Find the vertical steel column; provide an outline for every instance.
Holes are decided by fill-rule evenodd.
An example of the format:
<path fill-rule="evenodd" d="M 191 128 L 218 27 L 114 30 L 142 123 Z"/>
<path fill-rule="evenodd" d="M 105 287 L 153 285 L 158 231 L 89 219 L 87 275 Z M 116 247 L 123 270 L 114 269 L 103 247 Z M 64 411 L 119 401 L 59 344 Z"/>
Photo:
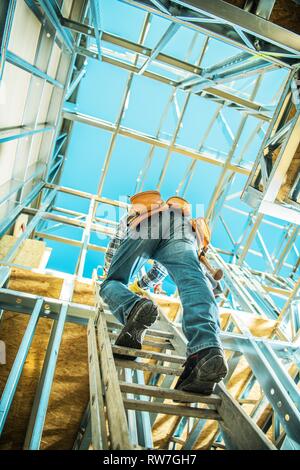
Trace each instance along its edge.
<path fill-rule="evenodd" d="M 150 56 L 147 58 L 145 62 L 140 69 L 138 73 L 140 75 L 142 75 L 159 54 L 161 51 L 168 43 L 176 33 L 180 27 L 180 25 L 175 23 L 171 23 L 163 35 L 160 39 L 157 44 L 153 49 Z"/>
<path fill-rule="evenodd" d="M 95 197 L 93 197 L 90 202 L 90 205 L 88 214 L 86 219 L 85 228 L 83 233 L 81 242 L 82 244 L 77 264 L 76 270 L 76 274 L 80 277 L 84 276 L 83 275 L 87 253 L 89 241 L 90 241 L 90 236 L 91 228 L 93 220 L 93 216 L 95 211 Z"/>
<path fill-rule="evenodd" d="M 79 45 L 81 38 L 81 34 L 79 34 L 74 44 L 72 40 L 72 52 L 67 61 L 67 57 L 64 57 L 64 60 L 68 62 L 64 76 L 64 88 L 57 107 L 57 113 L 54 122 L 56 129 L 52 139 L 49 152 L 49 156 L 46 170 L 44 176 L 44 178 L 47 182 L 51 171 L 51 167 L 53 158 L 53 154 L 55 150 L 56 141 L 60 130 L 60 124 L 62 121 L 62 111 L 65 100 L 68 93 L 70 81 L 72 76 L 74 66 L 77 54 L 75 51 L 75 46 Z M 87 14 L 88 8 L 87 5 L 82 13 L 81 11 L 83 17 L 85 18 Z M 59 16 L 59 23 L 60 27 L 64 32 L 64 29 L 60 22 L 63 17 Z M 58 71 L 61 75 L 61 66 L 61 62 L 59 65 Z M 60 171 L 62 171 L 63 165 L 63 160 L 60 166 Z M 81 79 L 83 75 L 79 74 Z M 70 34 L 69 30 L 67 34 Z M 63 56 L 63 50 L 62 52 L 62 58 Z M 48 19 L 51 21 L 51 18 Z"/>
<path fill-rule="evenodd" d="M 213 194 L 210 201 L 206 212 L 206 216 L 212 224 L 215 214 L 215 207 L 218 199 L 220 198 L 221 194 L 225 194 L 228 189 L 228 185 L 226 185 L 226 178 L 228 167 L 230 164 L 235 151 L 237 147 L 248 117 L 246 114 L 241 120 L 235 137 L 228 155 L 225 162 L 223 169 L 218 181 L 217 186 L 217 190 Z M 255 99 L 256 94 L 257 94 L 262 77 L 261 74 L 257 79 L 253 90 L 251 94 L 251 100 Z"/>
<path fill-rule="evenodd" d="M 61 15 L 55 0 L 38 0 L 37 1 L 41 6 L 47 17 L 57 32 L 58 35 L 62 41 L 67 50 L 73 53 L 74 49 L 74 41 L 72 36 L 69 31 L 66 31 L 61 24 Z"/>
<path fill-rule="evenodd" d="M 68 100 L 71 96 L 80 83 L 81 79 L 85 76 L 86 72 L 86 62 L 79 72 L 77 72 L 75 77 L 72 82 L 69 86 L 65 95 L 65 101 L 69 101 Z"/>
<path fill-rule="evenodd" d="M 45 91 L 47 82 L 47 72 L 53 50 L 55 43 L 55 35 L 50 34 L 46 28 L 41 27 L 38 43 L 33 63 L 36 68 L 46 75 L 39 77 L 31 73 L 30 83 L 21 122 L 22 127 L 31 127 L 36 130 L 39 126 L 39 119 L 43 95 Z M 15 163 L 13 170 L 12 179 L 20 180 L 24 181 L 22 187 L 17 196 L 18 200 L 22 201 L 24 194 L 30 190 L 25 181 L 29 179 L 29 183 L 33 184 L 37 184 L 37 182 L 28 178 L 31 167 L 30 163 L 34 141 L 34 136 L 32 135 L 27 143 L 24 139 L 19 139 L 16 152 Z M 53 122 L 49 119 L 44 119 L 47 122 L 46 127 L 51 126 L 51 131 L 43 136 L 42 141 L 49 139 L 54 129 Z M 53 90 L 51 100 L 52 101 L 55 94 L 60 92 L 62 85 L 58 87 L 53 86 Z M 38 158 L 35 163 L 35 167 L 44 166 L 45 168 L 45 163 Z M 38 154 L 41 155 L 42 144 Z"/>
<path fill-rule="evenodd" d="M 36 302 L 24 335 L 13 365 L 6 383 L 0 402 L 0 436 L 1 434 L 13 399 L 24 365 L 34 334 L 38 321 L 40 312 L 44 302 L 44 298 L 39 298 Z"/>
<path fill-rule="evenodd" d="M 31 234 L 35 229 L 42 217 L 42 212 L 47 210 L 51 204 L 56 194 L 56 190 L 52 190 L 45 199 L 38 213 L 34 216 L 21 236 L 17 240 L 16 242 L 6 255 L 2 260 L 2 263 L 9 263 L 13 258 L 22 244 Z"/>
<path fill-rule="evenodd" d="M 189 91 L 186 96 L 183 105 L 181 112 L 178 118 L 177 124 L 171 140 L 161 173 L 158 181 L 157 188 L 160 189 L 166 174 L 170 159 L 171 159 L 172 152 L 181 128 L 182 122 L 184 118 L 192 93 Z M 207 38 L 204 43 L 198 60 L 196 66 L 200 67 L 209 43 L 209 38 Z"/>
<path fill-rule="evenodd" d="M 146 177 L 152 161 L 155 149 L 155 145 L 152 145 L 149 152 L 144 169 L 140 172 L 135 189 L 135 193 L 141 191 L 144 185 Z M 174 102 L 177 96 L 177 91 L 178 89 L 174 87 L 162 114 L 161 117 L 156 135 L 156 139 L 159 139 L 163 125 L 165 121 L 169 111 L 170 107 Z M 192 40 L 188 51 L 186 55 L 186 59 L 189 58 L 196 43 L 198 38 L 197 33 L 195 33 Z M 208 44 L 208 37 L 204 43 L 200 56 L 198 64 L 200 64 Z"/>
<path fill-rule="evenodd" d="M 119 130 L 129 97 L 132 83 L 134 77 L 134 73 L 130 73 L 128 77 L 118 116 L 116 123 L 116 127 L 114 132 L 111 138 L 108 150 L 106 155 L 101 174 L 98 189 L 98 195 L 101 196 L 103 189 L 105 180 L 108 170 L 110 162 L 115 145 Z M 139 41 L 142 45 L 148 33 L 148 28 L 150 20 L 150 15 L 148 14 L 145 19 Z M 135 60 L 135 65 L 138 60 L 138 53 Z"/>
<path fill-rule="evenodd" d="M 34 401 L 28 429 L 27 432 L 24 447 L 25 449 L 34 450 L 39 450 L 45 420 L 54 376 L 57 359 L 68 308 L 68 304 L 64 303 L 60 310 L 59 317 L 53 326 L 44 363 L 43 369 L 36 396 Z"/>
<path fill-rule="evenodd" d="M 100 7 L 99 0 L 89 0 L 91 13 L 91 16 L 94 27 L 95 38 L 98 52 L 98 58 L 100 61 L 101 57 L 101 35 L 100 30 L 101 32 L 100 11 Z"/>
<path fill-rule="evenodd" d="M 3 73 L 6 57 L 6 53 L 10 37 L 13 20 L 16 4 L 16 0 L 2 0 L 0 15 L 0 81 L 1 81 Z"/>
<path fill-rule="evenodd" d="M 38 450 L 40 446 L 44 424 L 46 416 L 56 365 L 57 359 L 61 342 L 70 299 L 71 299 L 74 287 L 74 278 L 70 283 L 69 279 L 66 279 L 63 286 L 63 290 L 62 294 L 63 300 L 57 320 L 54 320 L 50 337 L 39 382 L 34 400 L 24 445 L 24 449 L 34 450 Z"/>

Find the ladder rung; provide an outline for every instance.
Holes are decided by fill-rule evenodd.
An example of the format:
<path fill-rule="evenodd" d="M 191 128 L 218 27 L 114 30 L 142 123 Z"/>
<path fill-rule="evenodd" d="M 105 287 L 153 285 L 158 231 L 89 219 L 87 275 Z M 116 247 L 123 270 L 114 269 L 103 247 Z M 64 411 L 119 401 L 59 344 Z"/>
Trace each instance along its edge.
<path fill-rule="evenodd" d="M 166 332 L 160 330 L 152 329 L 148 329 L 147 331 L 147 335 L 148 334 L 155 337 L 160 337 L 168 339 L 174 339 L 174 335 L 172 333 Z"/>
<path fill-rule="evenodd" d="M 206 419 L 217 420 L 221 420 L 221 419 L 217 412 L 214 410 L 198 408 L 194 408 L 186 406 L 181 406 L 147 401 L 127 399 L 124 399 L 124 404 L 125 408 L 138 411 L 148 411 L 154 413 L 158 413 L 189 417 L 201 418 Z"/>
<path fill-rule="evenodd" d="M 170 441 L 175 443 L 177 444 L 184 445 L 185 443 L 185 441 L 181 439 L 177 438 L 173 436 L 170 439 Z"/>
<path fill-rule="evenodd" d="M 211 447 L 216 448 L 218 448 L 226 450 L 226 446 L 224 444 L 220 443 L 214 442 Z"/>
<path fill-rule="evenodd" d="M 164 338 L 169 339 L 173 339 L 175 334 L 152 328 L 147 330 L 147 335 L 151 335 L 151 336 Z M 111 328 L 122 329 L 124 325 L 123 325 L 116 320 L 112 315 L 105 315 L 108 327 Z"/>
<path fill-rule="evenodd" d="M 179 356 L 165 354 L 152 351 L 140 350 L 131 348 L 127 348 L 119 346 L 113 346 L 113 352 L 121 355 L 139 357 L 150 359 L 154 359 L 156 360 L 175 363 L 182 364 L 185 362 L 186 358 Z"/>
<path fill-rule="evenodd" d="M 167 341 L 162 342 L 158 342 L 152 341 L 147 338 L 149 338 L 147 335 L 143 341 L 143 345 L 148 346 L 150 346 L 163 349 L 164 348 L 166 348 L 170 350 L 174 350 L 174 348 L 172 344 Z M 118 334 L 109 332 L 109 334 L 110 338 L 115 339 L 119 336 Z"/>
<path fill-rule="evenodd" d="M 170 399 L 176 399 L 181 400 L 186 403 L 200 403 L 216 405 L 221 405 L 221 398 L 214 394 L 208 396 L 171 389 L 167 389 L 161 388 L 155 386 L 143 385 L 128 383 L 121 381 L 120 382 L 121 391 L 125 393 L 131 393 L 137 395 L 142 395 L 151 396 L 159 398 Z"/>
<path fill-rule="evenodd" d="M 149 372 L 154 373 L 169 375 L 174 375 L 179 376 L 182 372 L 182 368 L 175 369 L 175 368 L 159 366 L 153 364 L 141 362 L 132 361 L 117 359 L 115 363 L 117 367 L 132 369 L 137 370 L 141 370 Z"/>

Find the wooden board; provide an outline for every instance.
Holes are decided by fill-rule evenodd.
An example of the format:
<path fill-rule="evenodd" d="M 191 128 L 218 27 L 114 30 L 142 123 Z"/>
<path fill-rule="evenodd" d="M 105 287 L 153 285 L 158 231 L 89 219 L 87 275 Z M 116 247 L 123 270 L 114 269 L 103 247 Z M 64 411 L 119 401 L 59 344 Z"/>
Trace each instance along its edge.
<path fill-rule="evenodd" d="M 89 398 L 87 350 L 86 328 L 82 326 L 68 323 L 65 327 L 58 359 L 41 445 L 41 449 L 71 449 L 76 436 L 80 422 Z M 25 365 L 0 443 L 0 449 L 18 449 L 22 448 L 30 412 L 43 362 L 52 323 L 49 319 L 41 318 L 31 347 Z M 27 315 L 5 312 L 1 325 L 0 336 L 6 342 L 7 350 L 7 364 L 0 367 L 0 390 L 2 391 L 25 330 L 29 317 Z M 9 287 L 13 289 L 59 299 L 63 279 L 47 275 L 38 274 L 19 269 L 13 269 Z M 85 303 L 90 292 L 90 287 L 82 283 L 77 283 L 74 294 L 77 303 Z"/>
<path fill-rule="evenodd" d="M 41 445 L 42 449 L 70 449 L 75 439 L 81 418 L 89 398 L 87 354 L 86 328 L 77 325 L 67 324 L 64 333 L 55 376 Z M 51 327 L 52 321 L 47 319 L 40 319 L 37 331 L 24 370 L 0 445 L 0 448 L 13 449 L 21 448 L 23 443 L 30 411 L 43 361 Z M 33 273 L 19 269 L 13 269 L 9 286 L 14 289 L 45 296 L 59 298 L 64 279 L 49 275 Z M 2 390 L 28 321 L 28 316 L 6 312 L 2 326 L 2 336 L 7 343 L 8 355 L 8 365 L 0 368 L 0 386 Z M 156 448 L 166 448 L 170 439 L 179 421 L 178 417 L 159 414 L 153 428 L 154 444 Z M 276 326 L 276 322 L 263 319 L 257 316 L 246 314 L 243 319 L 254 335 L 262 337 L 268 337 L 272 335 Z M 245 360 L 241 358 L 233 375 L 228 384 L 231 392 L 234 396 L 238 395 L 249 378 L 251 372 Z M 92 283 L 75 282 L 73 301 L 89 305 L 94 305 L 94 295 Z M 209 419 L 206 424 L 197 443 L 194 448 L 201 449 L 210 448 L 217 431 L 217 424 Z M 165 301 L 160 302 L 160 307 L 169 318 L 173 320 L 175 311 L 178 307 L 171 301 Z M 224 328 L 229 319 L 229 314 L 225 313 L 221 317 Z M 164 352 L 159 348 L 148 345 L 143 349 Z M 146 372 L 146 383 L 151 374 Z M 254 405 L 247 405 L 250 411 Z M 177 449 L 182 446 L 177 443 Z M 255 393 L 259 396 L 259 389 Z M 150 363 L 156 362 L 151 359 Z"/>
<path fill-rule="evenodd" d="M 270 338 L 275 331 L 278 325 L 278 322 L 274 320 L 268 319 L 263 318 L 257 315 L 252 314 L 243 312 L 242 317 L 243 323 L 248 327 L 250 331 L 254 336 L 259 337 Z M 225 329 L 227 323 L 231 316 L 230 313 L 221 313 L 220 318 L 221 316 L 221 329 Z M 234 332 L 239 332 L 238 328 L 235 328 Z"/>
<path fill-rule="evenodd" d="M 295 32 L 299 34 L 300 32 L 300 20 L 299 22 L 300 14 L 300 6 L 291 0 L 277 0 L 271 14 L 270 21 L 282 27 Z M 245 4 L 245 0 L 225 0 L 226 2 L 238 7 L 243 8 Z"/>
<path fill-rule="evenodd" d="M 45 250 L 45 243 L 37 240 L 27 239 L 29 240 L 25 240 L 15 256 L 13 262 L 20 265 L 34 268 L 38 268 L 42 260 Z M 5 257 L 14 244 L 17 238 L 9 235 L 5 235 L 0 241 L 0 260 Z"/>

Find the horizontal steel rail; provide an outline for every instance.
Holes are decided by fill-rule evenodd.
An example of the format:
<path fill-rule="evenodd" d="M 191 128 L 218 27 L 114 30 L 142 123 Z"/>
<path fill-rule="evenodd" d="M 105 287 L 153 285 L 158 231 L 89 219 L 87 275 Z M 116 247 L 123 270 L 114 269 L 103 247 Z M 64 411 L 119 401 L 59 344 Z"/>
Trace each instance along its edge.
<path fill-rule="evenodd" d="M 275 63 L 279 63 L 286 66 L 298 66 L 300 62 L 300 39 L 298 35 L 277 25 L 221 0 L 177 0 L 171 0 L 167 9 L 163 11 L 150 0 L 119 0 L 125 3 L 135 6 L 188 26 L 193 29 L 219 39 L 236 46 L 250 53 L 255 53 Z"/>
<path fill-rule="evenodd" d="M 53 131 L 55 128 L 53 125 L 41 124 L 34 127 L 36 128 L 31 128 L 27 126 L 8 129 L 2 130 L 0 130 L 0 143 L 3 143 L 11 141 L 16 139 L 20 139 L 35 135 L 42 133 Z"/>
<path fill-rule="evenodd" d="M 40 313 L 44 302 L 44 298 L 38 298 L 35 303 L 24 335 L 6 383 L 0 402 L 0 435 L 1 435 L 15 393 L 25 362 L 37 325 Z"/>
<path fill-rule="evenodd" d="M 63 89 L 64 85 L 35 66 L 31 64 L 24 59 L 18 56 L 14 53 L 8 50 L 6 54 L 6 61 L 22 69 L 27 72 L 32 74 L 37 77 L 42 79 L 54 86 Z"/>

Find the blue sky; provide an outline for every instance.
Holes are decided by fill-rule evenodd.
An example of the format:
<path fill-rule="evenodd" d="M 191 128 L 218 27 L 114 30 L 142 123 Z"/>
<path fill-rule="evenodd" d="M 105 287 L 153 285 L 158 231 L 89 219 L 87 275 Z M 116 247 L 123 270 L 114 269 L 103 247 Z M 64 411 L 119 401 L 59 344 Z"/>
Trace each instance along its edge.
<path fill-rule="evenodd" d="M 178 90 L 175 104 L 170 105 L 159 136 L 158 129 L 161 117 L 173 91 L 172 86 L 136 74 L 133 79 L 129 98 L 121 125 L 165 140 L 170 141 L 176 127 L 178 115 L 183 106 L 186 96 L 185 92 Z M 79 123 L 74 123 L 67 152 L 67 156 L 61 181 L 62 185 L 93 193 L 97 192 L 100 175 L 111 138 L 110 132 Z M 125 70 L 107 63 L 89 59 L 87 63 L 87 72 L 80 84 L 76 109 L 81 112 L 113 123 L 117 120 L 129 73 Z M 119 135 L 116 140 L 102 195 L 114 199 L 134 193 L 137 179 L 145 165 L 150 149 L 148 144 Z M 105 31 L 137 42 L 146 13 L 115 0 L 101 0 L 101 15 L 102 27 Z M 194 149 L 199 149 L 199 144 L 218 105 L 214 102 L 192 94 L 176 143 Z M 221 172 L 221 167 L 198 160 L 191 182 L 185 195 L 193 205 L 202 204 L 207 207 Z M 181 27 L 162 52 L 186 61 L 189 50 L 189 61 L 195 64 L 204 42 L 205 37 L 199 33 L 196 39 L 194 31 Z M 166 198 L 174 194 L 182 178 L 193 160 L 178 153 L 172 153 L 167 173 L 161 188 L 162 195 Z M 221 160 L 226 160 L 233 140 L 223 132 L 219 119 L 214 125 L 201 150 Z M 48 241 L 53 250 L 48 267 L 74 273 L 79 248 Z M 269 105 L 286 75 L 286 70 L 277 70 L 265 74 L 256 97 L 256 101 Z M 240 50 L 216 40 L 210 40 L 202 65 L 206 67 L 237 54 Z M 167 149 L 155 148 L 153 159 L 145 178 L 144 190 L 155 189 L 167 154 Z M 144 44 L 152 49 L 170 24 L 167 20 L 152 16 L 151 25 Z M 246 218 L 224 208 L 221 213 L 236 239 L 241 235 Z M 55 205 L 87 213 L 88 208 L 87 200 L 60 194 Z M 243 148 L 259 121 L 249 116 L 233 157 L 233 162 L 238 162 Z M 229 123 L 234 138 L 243 117 L 243 113 L 225 106 L 222 111 L 224 119 Z M 231 250 L 232 244 L 218 219 L 213 230 L 213 244 Z M 251 76 L 227 85 L 245 97 L 249 97 L 255 85 Z M 89 276 L 96 265 L 103 263 L 103 254 L 91 251 L 88 255 L 84 275 Z M 263 133 L 254 138 L 248 148 L 243 161 L 250 164 L 255 160 Z M 50 233 L 81 240 L 82 230 L 61 226 Z M 277 236 L 275 228 L 263 225 L 261 230 L 271 251 Z M 248 179 L 243 175 L 236 175 L 229 194 L 240 192 Z M 266 265 L 263 259 L 249 255 L 248 261 L 258 269 L 264 269 Z M 238 197 L 227 202 L 232 206 L 249 212 L 249 208 Z M 100 239 L 94 233 L 90 242 L 103 246 L 107 245 L 107 239 Z M 173 73 L 158 68 L 154 62 L 150 69 L 169 76 Z M 105 218 L 105 212 L 99 207 L 98 215 Z M 261 128 L 264 133 L 268 125 L 261 123 Z M 194 48 L 189 48 L 194 38 Z M 255 242 L 252 249 L 258 249 Z M 103 42 L 104 49 L 109 46 Z"/>

